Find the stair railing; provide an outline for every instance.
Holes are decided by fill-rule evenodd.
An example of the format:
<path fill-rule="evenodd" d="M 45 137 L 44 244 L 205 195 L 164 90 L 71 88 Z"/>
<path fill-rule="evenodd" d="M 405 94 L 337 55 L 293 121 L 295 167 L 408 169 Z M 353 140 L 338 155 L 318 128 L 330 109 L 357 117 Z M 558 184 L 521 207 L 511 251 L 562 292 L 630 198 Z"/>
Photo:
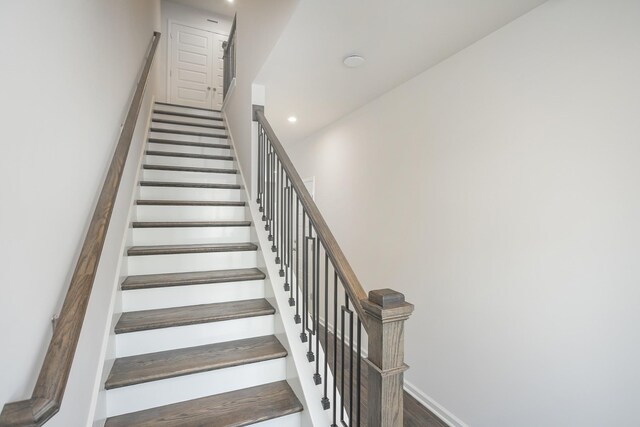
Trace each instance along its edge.
<path fill-rule="evenodd" d="M 223 43 L 223 62 L 224 66 L 223 75 L 223 99 L 226 99 L 232 81 L 236 75 L 236 18 L 234 18 L 228 40 Z"/>
<path fill-rule="evenodd" d="M 289 295 L 289 305 L 295 308 L 294 321 L 300 325 L 300 340 L 308 347 L 307 360 L 314 365 L 314 383 L 322 386 L 321 404 L 325 410 L 331 410 L 332 426 L 403 427 L 403 374 L 407 367 L 404 363 L 404 323 L 413 311 L 413 305 L 406 302 L 403 294 L 389 289 L 372 291 L 367 295 L 268 121 L 261 106 L 253 106 L 253 119 L 258 122 L 257 203 L 277 263 L 280 267 L 279 275 L 285 279 L 284 289 Z M 364 334 L 368 336 L 368 359 L 362 359 Z M 364 402 L 363 393 L 369 397 Z"/>
<path fill-rule="evenodd" d="M 58 319 L 32 395 L 29 399 L 5 404 L 0 415 L 0 427 L 15 426 L 41 426 L 58 412 L 62 402 L 90 296 L 118 190 L 141 107 L 148 78 L 161 34 L 154 31 L 150 50 L 147 57 L 130 106 L 106 177 L 91 221 Z"/>

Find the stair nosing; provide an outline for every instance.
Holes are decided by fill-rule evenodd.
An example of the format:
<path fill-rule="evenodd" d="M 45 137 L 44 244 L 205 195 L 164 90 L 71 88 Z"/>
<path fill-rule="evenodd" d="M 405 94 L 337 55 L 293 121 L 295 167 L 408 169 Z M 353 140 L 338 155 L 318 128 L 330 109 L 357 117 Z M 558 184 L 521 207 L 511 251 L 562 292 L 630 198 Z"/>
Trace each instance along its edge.
<path fill-rule="evenodd" d="M 239 190 L 243 188 L 238 184 L 230 184 L 208 183 L 186 182 L 162 181 L 144 180 L 139 182 L 139 185 L 145 187 L 166 187 L 189 188 L 214 189 Z"/>
<path fill-rule="evenodd" d="M 191 306 L 135 311 L 122 313 L 114 329 L 115 334 L 133 333 L 138 332 L 177 327 L 181 327 L 209 323 L 221 322 L 246 318 L 268 316 L 275 314 L 275 310 L 271 304 L 263 297 L 258 299 L 208 304 L 202 304 Z M 125 327 L 120 325 L 123 319 L 129 314 L 136 313 L 165 312 L 176 311 L 180 309 L 188 309 L 208 307 L 209 308 L 220 307 L 226 304 L 232 304 L 254 302 L 258 301 L 265 302 L 269 308 L 263 307 L 244 312 L 229 313 L 224 315 L 213 315 L 173 320 L 164 322 L 146 323 L 140 322 L 136 325 Z"/>
<path fill-rule="evenodd" d="M 181 348 L 117 358 L 105 383 L 105 389 L 109 390 L 189 375 L 268 361 L 285 357 L 289 354 L 274 335 L 266 335 L 235 340 Z M 200 352 L 206 349 L 205 353 L 215 353 L 230 348 L 236 348 L 235 354 L 236 358 L 216 363 L 212 360 L 208 364 L 202 363 L 197 366 L 185 367 L 171 370 L 170 362 L 166 359 L 180 355 L 194 357 L 200 356 Z M 156 363 L 163 364 L 157 360 L 164 358 L 166 364 L 164 372 L 153 375 L 148 374 L 144 375 L 141 371 L 137 373 L 133 369 L 128 374 L 134 376 L 129 379 L 111 380 L 116 376 L 121 365 L 127 362 L 136 361 L 144 362 L 145 358 L 152 358 Z M 246 346 L 250 344 L 262 346 L 262 350 L 269 348 L 269 353 L 246 357 L 246 349 L 237 349 L 241 346 Z M 210 355 L 212 359 L 215 355 Z"/>
<path fill-rule="evenodd" d="M 224 207 L 245 207 L 247 202 L 241 201 L 218 201 L 196 200 L 161 200 L 140 199 L 136 200 L 136 205 L 141 206 L 201 206 Z"/>
<path fill-rule="evenodd" d="M 226 174 L 233 175 L 237 175 L 237 170 L 235 169 L 211 168 L 201 167 L 179 166 L 167 165 L 144 164 L 142 169 L 149 170 L 172 171 L 179 172 L 209 173 Z"/>
<path fill-rule="evenodd" d="M 202 132 L 182 130 L 175 130 L 159 128 L 155 128 L 151 126 L 148 132 L 166 133 L 178 135 L 196 136 L 203 137 L 215 138 L 220 139 L 228 139 L 228 135 L 217 134 Z"/>
<path fill-rule="evenodd" d="M 301 412 L 305 409 L 285 379 L 273 382 L 198 398 L 188 400 L 111 417 L 106 420 L 105 427 L 150 427 L 156 425 L 159 420 L 174 419 L 183 424 L 188 423 L 193 426 L 210 425 L 212 419 L 219 418 L 219 407 L 232 409 L 222 413 L 224 426 L 241 427 L 280 418 Z M 270 404 L 263 407 L 256 408 L 254 402 L 262 399 L 266 396 L 271 397 Z M 240 413 L 243 419 L 234 421 L 228 418 Z M 190 419 L 184 417 L 193 415 L 201 419 Z M 240 402 L 232 407 L 226 402 Z M 222 427 L 222 423 L 218 422 L 214 427 Z"/>
<path fill-rule="evenodd" d="M 251 227 L 251 221 L 134 221 L 132 224 L 132 228 L 142 229 L 155 228 L 210 228 L 212 227 L 216 228 L 233 227 Z"/>
<path fill-rule="evenodd" d="M 221 144 L 201 142 L 182 141 L 178 140 L 164 139 L 152 137 L 148 138 L 148 143 L 171 145 L 188 146 L 205 148 L 218 149 L 231 149 L 231 146 L 228 144 Z"/>
<path fill-rule="evenodd" d="M 145 153 L 148 156 L 170 157 L 199 159 L 210 160 L 228 161 L 232 161 L 235 159 L 231 156 L 215 155 L 200 154 L 194 153 L 186 153 L 174 152 L 151 150 L 146 150 Z"/>
<path fill-rule="evenodd" d="M 137 275 L 129 276 L 121 283 L 121 290 L 123 291 L 160 288 L 210 284 L 227 283 L 246 281 L 264 280 L 267 276 L 263 271 L 257 268 L 247 268 L 243 269 L 215 270 L 196 272 L 188 272 L 155 274 Z M 230 272 L 242 272 L 242 274 L 231 275 Z M 205 273 L 212 273 L 209 277 Z"/>
<path fill-rule="evenodd" d="M 211 109 L 200 107 L 196 107 L 177 104 L 158 101 L 155 101 L 155 105 L 162 105 L 181 108 L 193 109 L 210 112 L 216 113 L 220 113 L 223 111 L 219 110 Z"/>
<path fill-rule="evenodd" d="M 219 121 L 223 122 L 225 120 L 221 117 L 211 117 L 203 116 L 195 114 L 188 113 L 174 112 L 158 109 L 154 107 L 153 112 L 155 114 L 173 115 L 178 117 L 182 117 L 202 119 Z"/>
<path fill-rule="evenodd" d="M 219 125 L 207 124 L 203 124 L 184 122 L 159 118 L 152 118 L 152 123 L 165 124 L 174 125 L 189 126 L 205 128 L 210 129 L 224 130 L 227 128 L 223 124 Z M 202 118 L 205 120 L 207 118 Z"/>
<path fill-rule="evenodd" d="M 190 254 L 209 253 L 232 252 L 246 252 L 257 251 L 258 247 L 252 243 L 236 243 L 232 244 L 218 243 L 213 244 L 197 244 L 175 245 L 138 246 L 133 246 L 127 249 L 127 256 L 146 256 L 169 255 Z"/>

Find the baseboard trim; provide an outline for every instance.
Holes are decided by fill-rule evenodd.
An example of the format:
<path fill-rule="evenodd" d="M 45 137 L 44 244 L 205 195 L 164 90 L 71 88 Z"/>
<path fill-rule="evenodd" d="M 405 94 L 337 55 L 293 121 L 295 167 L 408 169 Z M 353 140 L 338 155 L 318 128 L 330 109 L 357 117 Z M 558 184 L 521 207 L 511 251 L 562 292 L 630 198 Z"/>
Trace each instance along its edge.
<path fill-rule="evenodd" d="M 470 427 L 454 415 L 410 382 L 405 379 L 404 382 L 404 387 L 405 391 L 418 401 L 422 405 L 428 409 L 445 423 L 452 427 Z"/>

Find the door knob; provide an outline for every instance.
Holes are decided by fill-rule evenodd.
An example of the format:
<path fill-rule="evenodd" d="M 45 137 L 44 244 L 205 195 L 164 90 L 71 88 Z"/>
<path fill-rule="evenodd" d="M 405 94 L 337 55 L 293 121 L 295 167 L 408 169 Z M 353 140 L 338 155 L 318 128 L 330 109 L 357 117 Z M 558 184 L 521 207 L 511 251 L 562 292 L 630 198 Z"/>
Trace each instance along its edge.
<path fill-rule="evenodd" d="M 211 91 L 209 90 L 213 89 L 211 87 L 207 87 L 207 90 Z"/>

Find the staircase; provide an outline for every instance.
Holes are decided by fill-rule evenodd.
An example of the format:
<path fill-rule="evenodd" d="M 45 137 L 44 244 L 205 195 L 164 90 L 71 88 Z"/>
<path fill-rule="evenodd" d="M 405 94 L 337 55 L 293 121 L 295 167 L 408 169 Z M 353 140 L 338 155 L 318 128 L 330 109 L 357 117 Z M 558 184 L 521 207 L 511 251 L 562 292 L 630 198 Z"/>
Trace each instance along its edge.
<path fill-rule="evenodd" d="M 265 298 L 265 274 L 260 268 L 259 253 L 246 205 L 246 194 L 232 156 L 220 112 L 156 102 L 129 238 L 132 245 L 127 249 L 127 277 L 121 285 L 122 312 L 114 328 L 116 358 L 105 382 L 107 415 L 106 426 L 242 426 L 249 425 L 291 427 L 300 425 L 303 407 L 287 382 L 286 349 L 274 335 L 276 310 Z"/>

